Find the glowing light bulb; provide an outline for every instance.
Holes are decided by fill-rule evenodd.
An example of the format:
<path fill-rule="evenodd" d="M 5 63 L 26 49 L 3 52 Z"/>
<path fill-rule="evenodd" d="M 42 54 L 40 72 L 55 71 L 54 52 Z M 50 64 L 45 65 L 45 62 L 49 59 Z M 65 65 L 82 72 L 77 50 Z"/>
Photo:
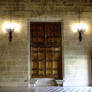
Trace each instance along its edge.
<path fill-rule="evenodd" d="M 15 31 L 19 29 L 19 25 L 15 23 L 11 23 L 8 22 L 4 23 L 3 27 L 4 29 L 4 31 L 6 31 L 10 29 Z"/>
<path fill-rule="evenodd" d="M 82 23 L 78 24 L 79 23 L 75 24 L 74 24 L 72 28 L 74 32 L 76 32 L 80 30 L 85 31 L 87 30 L 87 25 Z"/>

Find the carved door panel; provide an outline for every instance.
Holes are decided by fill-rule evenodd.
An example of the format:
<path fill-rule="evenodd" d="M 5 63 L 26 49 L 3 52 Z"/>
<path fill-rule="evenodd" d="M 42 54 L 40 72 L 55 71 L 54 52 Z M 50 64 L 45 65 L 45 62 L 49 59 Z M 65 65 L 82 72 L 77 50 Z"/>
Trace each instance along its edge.
<path fill-rule="evenodd" d="M 30 27 L 31 30 L 30 31 L 31 41 L 30 39 L 31 43 L 30 41 L 31 45 L 30 44 L 31 51 L 30 49 L 31 53 L 32 69 L 32 77 L 35 78 L 40 78 L 38 77 L 43 78 L 43 77 L 48 78 L 61 78 L 62 76 L 62 62 L 61 47 L 61 23 L 55 22 L 31 22 Z"/>
<path fill-rule="evenodd" d="M 61 24 L 60 23 L 56 23 L 52 22 L 54 23 L 46 23 L 45 26 L 45 30 L 46 40 L 45 41 L 46 45 L 45 43 L 46 49 L 46 73 L 47 77 L 59 78 L 61 75 L 59 73 L 61 72 L 60 69 L 61 71 L 60 67 L 62 66 L 61 61 L 62 60 L 61 55 Z"/>

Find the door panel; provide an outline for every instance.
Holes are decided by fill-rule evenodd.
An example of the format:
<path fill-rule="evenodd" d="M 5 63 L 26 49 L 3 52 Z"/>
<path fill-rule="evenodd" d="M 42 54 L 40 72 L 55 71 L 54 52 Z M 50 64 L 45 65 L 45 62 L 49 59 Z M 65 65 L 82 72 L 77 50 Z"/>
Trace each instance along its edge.
<path fill-rule="evenodd" d="M 30 24 L 31 34 L 31 45 L 37 47 L 42 47 L 44 45 L 45 39 L 45 35 L 44 37 L 45 33 L 43 30 L 43 26 L 44 28 L 43 23 L 32 23 Z"/>
<path fill-rule="evenodd" d="M 30 41 L 31 45 L 30 44 L 31 48 L 31 53 L 32 69 L 32 77 L 35 78 L 44 78 L 42 77 L 49 78 L 62 78 L 62 61 L 61 46 L 61 23 L 57 22 L 31 22 L 30 27 L 31 30 L 30 31 L 31 41 L 30 39 L 31 43 Z"/>
<path fill-rule="evenodd" d="M 44 50 L 46 49 L 42 48 L 39 48 L 38 53 L 38 55 L 39 67 L 41 70 L 39 71 L 39 75 L 40 77 L 44 77 L 45 73 L 44 74 L 45 61 L 45 55 Z"/>
<path fill-rule="evenodd" d="M 46 45 L 49 47 L 54 47 L 61 46 L 60 42 L 61 36 L 61 24 L 59 23 L 47 23 L 46 22 L 45 27 L 46 41 Z"/>

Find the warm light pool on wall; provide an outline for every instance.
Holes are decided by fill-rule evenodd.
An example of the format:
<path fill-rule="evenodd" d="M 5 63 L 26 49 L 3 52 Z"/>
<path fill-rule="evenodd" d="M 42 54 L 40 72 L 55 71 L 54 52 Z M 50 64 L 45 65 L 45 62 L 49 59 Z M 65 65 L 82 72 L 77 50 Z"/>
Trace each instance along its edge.
<path fill-rule="evenodd" d="M 13 15 L 15 11 L 16 7 L 15 9 L 12 9 L 9 2 L 7 2 L 8 6 L 7 8 L 9 8 L 7 12 L 8 12 L 8 22 L 5 22 L 3 25 L 4 31 L 7 31 L 9 34 L 9 40 L 11 43 L 12 39 L 12 33 L 18 29 L 18 24 L 17 24 L 14 22 L 12 21 L 14 20 Z"/>
<path fill-rule="evenodd" d="M 80 10 L 79 8 L 78 15 L 78 21 L 79 23 L 73 25 L 73 31 L 78 32 L 79 36 L 79 40 L 81 43 L 83 36 L 82 38 L 83 33 L 87 30 L 87 25 L 83 23 L 81 23 Z"/>
<path fill-rule="evenodd" d="M 83 36 L 82 38 L 82 36 L 85 31 L 87 31 L 87 25 L 83 23 L 78 23 L 73 25 L 73 30 L 74 32 L 78 32 L 79 36 L 79 41 L 82 41 Z"/>
<path fill-rule="evenodd" d="M 14 23 L 11 23 L 8 22 L 4 23 L 3 27 L 4 25 L 4 30 L 8 32 L 9 34 L 9 40 L 11 43 L 12 39 L 12 33 L 18 29 L 18 24 Z"/>

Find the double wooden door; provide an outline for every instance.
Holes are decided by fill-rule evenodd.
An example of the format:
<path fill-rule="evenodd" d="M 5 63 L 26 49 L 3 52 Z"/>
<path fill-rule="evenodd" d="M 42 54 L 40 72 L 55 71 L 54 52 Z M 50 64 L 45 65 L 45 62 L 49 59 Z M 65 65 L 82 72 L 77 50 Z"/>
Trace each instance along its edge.
<path fill-rule="evenodd" d="M 62 58 L 61 49 L 62 51 L 61 46 L 61 23 L 59 22 L 31 22 L 30 25 L 30 44 L 31 42 L 30 46 L 31 50 L 30 48 L 31 56 L 31 65 L 32 69 L 30 70 L 32 70 L 31 74 L 32 78 L 62 78 Z"/>

